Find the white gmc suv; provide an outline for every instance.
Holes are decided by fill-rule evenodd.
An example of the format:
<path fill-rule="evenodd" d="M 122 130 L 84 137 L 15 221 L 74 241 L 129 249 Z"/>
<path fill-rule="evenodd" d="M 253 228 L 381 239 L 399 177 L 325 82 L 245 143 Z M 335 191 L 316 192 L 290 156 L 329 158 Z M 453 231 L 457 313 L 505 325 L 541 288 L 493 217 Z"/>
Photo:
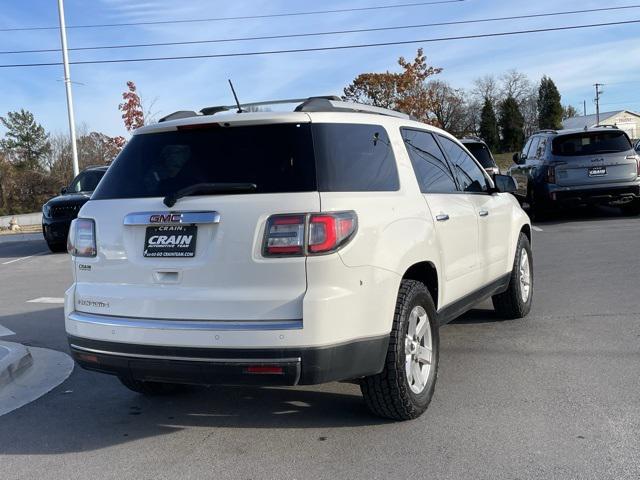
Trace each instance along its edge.
<path fill-rule="evenodd" d="M 416 418 L 427 408 L 435 387 L 439 354 L 439 327 L 490 297 L 499 316 L 523 318 L 531 308 L 533 285 L 530 221 L 510 192 L 516 188 L 512 178 L 496 175 L 493 180 L 457 140 L 444 131 L 415 121 L 397 112 L 340 101 L 337 97 L 314 97 L 301 101 L 294 112 L 220 113 L 230 107 L 212 107 L 196 112 L 176 112 L 159 123 L 139 129 L 111 167 L 73 224 L 68 245 L 73 260 L 74 284 L 66 291 L 65 316 L 70 348 L 77 362 L 86 369 L 117 375 L 126 387 L 145 394 L 169 392 L 179 384 L 256 384 L 295 385 L 349 380 L 359 382 L 366 404 L 375 414 L 395 419 Z"/>

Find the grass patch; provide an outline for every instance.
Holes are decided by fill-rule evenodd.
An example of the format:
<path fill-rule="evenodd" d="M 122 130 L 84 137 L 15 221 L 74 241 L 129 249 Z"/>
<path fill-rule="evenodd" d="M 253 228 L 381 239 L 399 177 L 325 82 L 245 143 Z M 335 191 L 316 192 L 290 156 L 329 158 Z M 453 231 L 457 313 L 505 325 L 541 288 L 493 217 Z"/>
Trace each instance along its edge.
<path fill-rule="evenodd" d="M 494 158 L 497 164 L 501 171 L 505 171 L 509 169 L 513 164 L 513 152 L 509 153 L 494 154 Z"/>

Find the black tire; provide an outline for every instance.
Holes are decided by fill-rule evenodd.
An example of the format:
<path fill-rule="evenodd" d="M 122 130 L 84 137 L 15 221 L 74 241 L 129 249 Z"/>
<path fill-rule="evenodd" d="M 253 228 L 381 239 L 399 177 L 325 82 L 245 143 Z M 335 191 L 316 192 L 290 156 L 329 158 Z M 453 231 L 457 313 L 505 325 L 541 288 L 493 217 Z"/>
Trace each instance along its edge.
<path fill-rule="evenodd" d="M 122 384 L 129 389 L 137 393 L 147 396 L 155 396 L 171 394 L 179 390 L 183 386 L 175 384 L 156 382 L 139 381 L 130 377 L 120 376 L 119 379 Z"/>
<path fill-rule="evenodd" d="M 51 242 L 48 240 L 46 240 L 48 247 L 52 253 L 59 253 L 66 252 L 67 250 L 66 243 L 55 243 Z"/>
<path fill-rule="evenodd" d="M 363 378 L 360 382 L 361 391 L 367 406 L 375 415 L 396 420 L 407 420 L 416 418 L 424 412 L 429 404 L 433 395 L 437 377 L 439 350 L 439 328 L 434 303 L 428 290 L 424 284 L 418 281 L 410 280 L 402 280 L 398 295 L 387 355 L 384 369 L 381 373 Z M 409 317 L 413 309 L 420 305 L 427 314 L 432 347 L 431 358 L 431 366 L 424 387 L 420 393 L 415 393 L 410 386 L 406 370 L 405 362 L 406 358 L 405 345 L 409 324 Z"/>
<path fill-rule="evenodd" d="M 514 259 L 513 268 L 510 276 L 508 289 L 503 293 L 492 296 L 492 302 L 495 310 L 499 316 L 508 319 L 524 318 L 530 311 L 534 292 L 534 273 L 532 260 L 533 258 L 529 240 L 524 233 L 520 233 Z M 522 261 L 522 252 L 525 251 L 528 257 L 530 277 L 530 287 L 527 300 L 523 301 L 522 288 L 520 280 L 520 272 Z"/>
<path fill-rule="evenodd" d="M 637 200 L 637 199 L 621 207 L 621 210 L 624 215 L 631 216 L 636 216 L 640 215 L 640 200 Z"/>

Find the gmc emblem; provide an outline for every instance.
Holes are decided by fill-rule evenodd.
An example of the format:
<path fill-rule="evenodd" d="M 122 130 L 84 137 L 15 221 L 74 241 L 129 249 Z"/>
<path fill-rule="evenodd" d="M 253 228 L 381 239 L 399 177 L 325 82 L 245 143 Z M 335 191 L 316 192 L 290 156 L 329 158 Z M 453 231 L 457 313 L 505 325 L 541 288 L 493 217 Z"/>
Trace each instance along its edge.
<path fill-rule="evenodd" d="M 150 216 L 149 221 L 151 223 L 180 223 L 182 218 L 182 214 L 176 213 L 170 213 L 168 214 L 154 214 Z"/>

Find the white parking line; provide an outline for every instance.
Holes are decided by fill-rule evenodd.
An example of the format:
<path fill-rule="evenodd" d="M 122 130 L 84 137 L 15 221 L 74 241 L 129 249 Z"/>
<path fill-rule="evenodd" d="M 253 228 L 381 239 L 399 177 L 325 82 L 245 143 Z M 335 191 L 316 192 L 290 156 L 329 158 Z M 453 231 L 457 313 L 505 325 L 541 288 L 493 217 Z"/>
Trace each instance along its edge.
<path fill-rule="evenodd" d="M 12 331 L 5 327 L 1 325 L 0 326 L 0 337 L 15 335 L 15 332 Z"/>
<path fill-rule="evenodd" d="M 533 230 L 538 232 L 542 232 L 544 230 L 541 228 L 536 226 L 532 226 Z"/>
<path fill-rule="evenodd" d="M 34 257 L 43 255 L 47 253 L 46 250 L 45 252 L 41 252 L 36 254 L 31 255 L 10 260 L 2 263 L 2 265 L 6 265 L 14 263 L 20 261 L 29 259 Z"/>
<path fill-rule="evenodd" d="M 30 300 L 28 300 L 27 303 L 36 303 L 55 304 L 64 304 L 64 298 L 56 297 L 41 297 Z"/>

